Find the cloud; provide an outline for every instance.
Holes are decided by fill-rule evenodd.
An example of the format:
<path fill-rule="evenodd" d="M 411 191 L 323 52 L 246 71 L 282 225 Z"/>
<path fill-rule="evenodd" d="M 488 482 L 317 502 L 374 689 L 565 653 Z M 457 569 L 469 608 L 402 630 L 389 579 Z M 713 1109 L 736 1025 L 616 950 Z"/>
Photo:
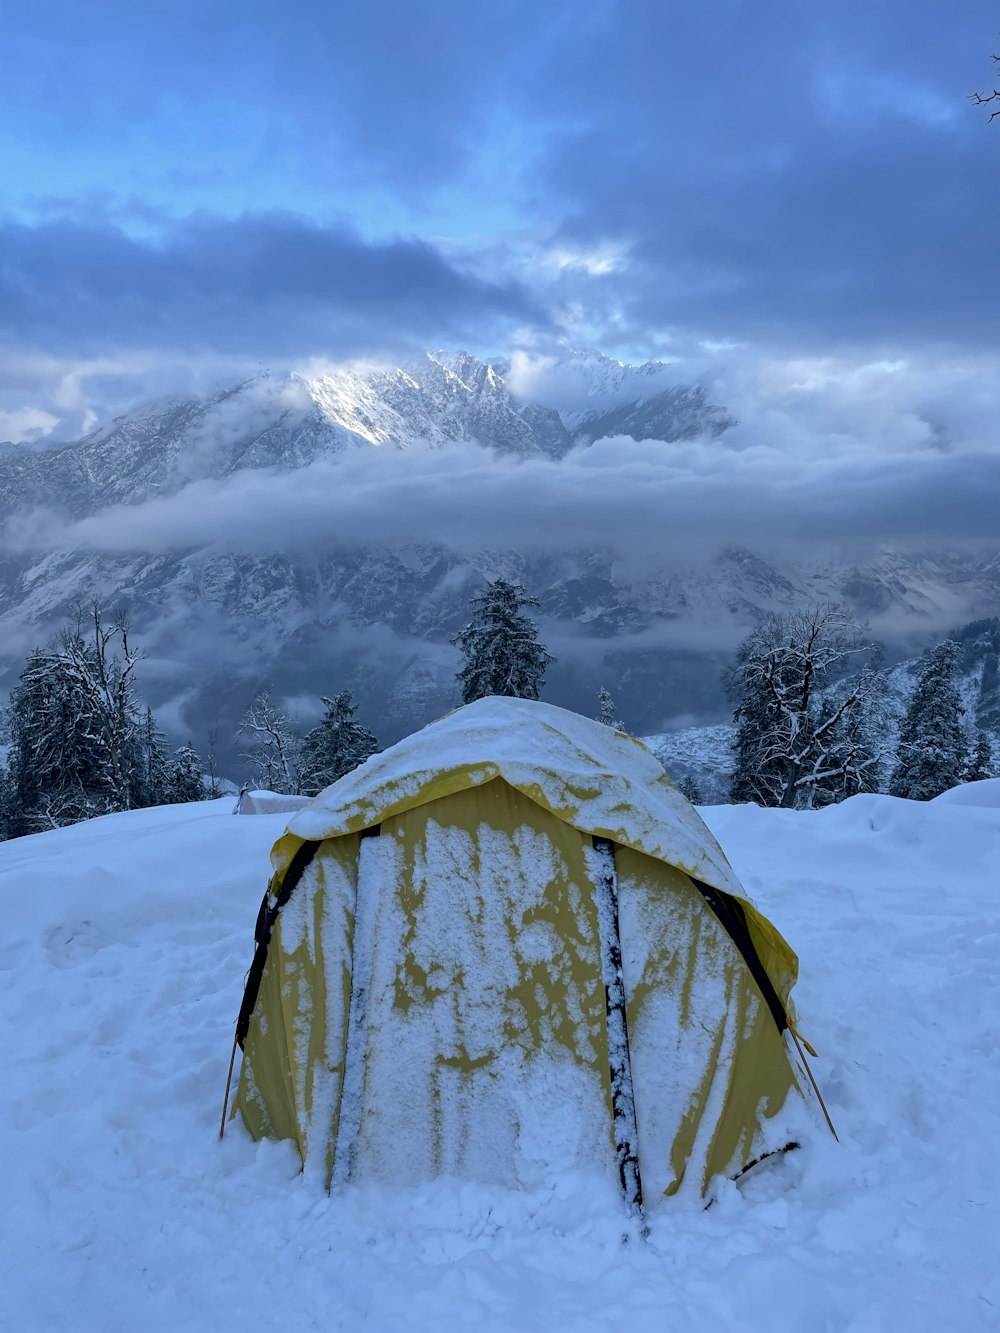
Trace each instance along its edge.
<path fill-rule="evenodd" d="M 996 136 L 966 98 L 977 77 L 988 76 L 996 16 L 987 0 L 973 0 L 958 18 L 923 0 L 905 10 L 885 4 L 827 12 L 826 7 L 722 0 L 713 4 L 620 6 L 599 40 L 582 43 L 536 95 L 544 108 L 579 109 L 576 133 L 552 140 L 539 167 L 551 197 L 559 199 L 560 221 L 551 248 L 588 253 L 619 243 L 630 258 L 612 280 L 590 281 L 568 269 L 563 276 L 567 302 L 571 279 L 602 345 L 648 345 L 649 330 L 688 330 L 707 337 L 750 339 L 776 347 L 991 345 L 1000 342 L 1000 307 L 987 297 L 998 274 L 993 222 L 1000 207 L 1000 177 L 995 170 Z"/>
<path fill-rule="evenodd" d="M 42 510 L 10 520 L 4 538 L 7 550 L 88 549 L 105 552 L 173 552 L 205 546 L 244 552 L 304 553 L 334 546 L 441 544 L 469 552 L 492 546 L 524 552 L 607 546 L 635 564 L 654 567 L 701 560 L 731 542 L 801 554 L 837 544 L 927 546 L 996 541 L 1000 499 L 1000 453 L 977 449 L 946 453 L 931 445 L 873 454 L 863 441 L 832 434 L 814 439 L 814 456 L 788 437 L 769 445 L 745 435 L 730 445 L 704 440 L 675 445 L 617 437 L 575 450 L 562 460 L 499 458 L 473 445 L 393 451 L 360 449 L 289 472 L 245 470 L 225 478 L 196 480 L 169 496 L 112 507 L 74 523 Z"/>
<path fill-rule="evenodd" d="M 973 0 L 945 19 L 936 0 L 842 8 L 743 1 L 532 6 L 521 0 L 488 10 L 454 0 L 397 9 L 388 25 L 374 5 L 338 10 L 308 0 L 289 25 L 273 0 L 252 0 L 235 17 L 229 5 L 184 0 L 162 12 L 115 2 L 99 16 L 68 3 L 19 13 L 11 25 L 8 129 L 0 126 L 0 165 L 25 191 L 0 229 L 0 335 L 8 358 L 27 348 L 64 363 L 64 377 L 94 361 L 129 363 L 88 384 L 85 405 L 57 410 L 47 393 L 0 398 L 0 411 L 53 414 L 61 438 L 117 409 L 143 397 L 239 357 L 245 369 L 307 356 L 397 356 L 426 345 L 507 346 L 513 330 L 538 330 L 641 359 L 663 354 L 697 360 L 707 344 L 746 343 L 779 356 L 907 357 L 931 348 L 997 351 L 1000 341 L 993 221 L 1000 205 L 996 131 L 965 99 L 989 75 L 994 6 Z"/>
<path fill-rule="evenodd" d="M 190 356 L 238 354 L 248 357 L 361 354 L 459 340 L 464 332 L 547 320 L 541 304 L 514 280 L 476 277 L 447 262 L 432 245 L 414 238 L 369 243 L 347 226 L 322 226 L 291 214 L 267 214 L 228 219 L 199 216 L 167 228 L 158 240 L 137 239 L 116 228 L 64 220 L 33 225 L 8 221 L 0 226 L 0 341 L 42 349 L 43 353 L 84 358 L 151 348 Z"/>
<path fill-rule="evenodd" d="M 488 10 L 456 0 L 397 8 L 388 24 L 375 6 L 303 5 L 290 25 L 272 0 L 256 0 L 240 9 L 185 0 L 163 12 L 116 3 L 97 16 L 68 4 L 18 14 L 10 26 L 9 140 L 0 129 L 0 164 L 26 189 L 19 216 L 69 209 L 74 224 L 52 220 L 31 237 L 5 233 L 12 314 L 46 346 L 87 348 L 136 343 L 278 356 L 307 339 L 313 352 L 385 350 L 394 337 L 439 342 L 458 324 L 489 339 L 489 321 L 559 315 L 589 341 L 651 354 L 667 338 L 754 339 L 779 348 L 990 343 L 1000 339 L 1000 309 L 984 295 L 997 272 L 992 223 L 1000 201 L 995 135 L 966 94 L 990 75 L 993 5 L 973 0 L 946 17 L 935 0 L 845 8 L 724 0 L 709 5 L 656 3 L 532 6 L 521 0 Z M 87 201 L 149 236 L 171 218 L 209 209 L 228 223 L 177 222 L 166 243 L 124 242 L 103 225 L 86 226 Z M 441 237 L 440 243 L 358 240 L 393 233 Z M 24 267 L 33 300 L 19 299 L 9 269 Z M 529 244 L 490 247 L 481 238 L 519 232 Z M 440 258 L 465 246 L 470 262 L 460 272 Z M 39 276 L 51 267 L 55 294 Z"/>
<path fill-rule="evenodd" d="M 0 439 L 17 443 L 34 441 L 49 435 L 59 422 L 59 418 L 46 411 L 29 406 L 18 409 L 0 410 Z"/>

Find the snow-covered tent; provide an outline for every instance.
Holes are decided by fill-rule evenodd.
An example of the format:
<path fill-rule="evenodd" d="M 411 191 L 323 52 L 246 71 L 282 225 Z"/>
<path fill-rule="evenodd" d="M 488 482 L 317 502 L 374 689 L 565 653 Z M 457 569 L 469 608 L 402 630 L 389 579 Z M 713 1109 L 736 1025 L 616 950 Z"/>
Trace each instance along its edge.
<path fill-rule="evenodd" d="M 632 1205 L 684 1189 L 704 1193 L 711 1179 L 787 1145 L 802 1095 L 786 1034 L 798 960 L 780 934 L 750 903 L 708 828 L 640 741 L 559 708 L 517 699 L 488 698 L 459 709 L 364 763 L 294 814 L 272 853 L 274 872 L 257 921 L 257 948 L 237 1031 L 244 1052 L 235 1106 L 253 1136 L 295 1140 L 306 1171 L 325 1184 L 365 1179 L 411 1183 L 443 1175 L 506 1185 L 535 1185 L 556 1170 L 582 1168 L 618 1178 Z"/>

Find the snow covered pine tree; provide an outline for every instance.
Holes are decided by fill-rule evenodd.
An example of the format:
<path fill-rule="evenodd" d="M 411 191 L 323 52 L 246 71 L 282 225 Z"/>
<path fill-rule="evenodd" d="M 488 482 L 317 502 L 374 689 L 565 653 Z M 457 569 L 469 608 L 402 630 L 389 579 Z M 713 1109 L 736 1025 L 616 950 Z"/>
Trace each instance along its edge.
<path fill-rule="evenodd" d="M 993 751 L 990 739 L 986 732 L 980 729 L 977 733 L 977 741 L 963 778 L 965 782 L 981 781 L 992 778 L 995 773 Z"/>
<path fill-rule="evenodd" d="M 539 602 L 528 595 L 524 588 L 503 578 L 490 582 L 471 602 L 472 620 L 450 641 L 461 649 L 464 659 L 463 669 L 456 675 L 462 686 L 462 703 L 470 703 L 488 696 L 516 697 L 537 700 L 547 666 L 555 660 L 538 640 L 538 631 L 532 620 L 522 613 L 525 607 L 538 607 Z"/>
<path fill-rule="evenodd" d="M 109 628 L 96 607 L 46 647 L 35 649 L 29 656 L 17 687 L 12 691 L 9 714 L 11 741 L 10 764 L 11 831 L 14 835 L 71 824 L 95 815 L 136 808 L 146 802 L 142 727 L 133 682 L 133 672 L 141 654 L 130 645 L 126 621 L 120 617 Z"/>
<path fill-rule="evenodd" d="M 353 720 L 357 710 L 350 691 L 344 690 L 332 699 L 321 697 L 327 712 L 320 723 L 306 735 L 302 745 L 300 786 L 303 794 L 313 796 L 358 766 L 379 750 L 379 744 L 373 732 Z"/>
<path fill-rule="evenodd" d="M 200 757 L 191 745 L 187 744 L 177 750 L 169 771 L 165 795 L 165 803 L 181 803 L 205 800 L 208 794 L 202 771 L 203 767 Z"/>
<path fill-rule="evenodd" d="M 166 738 L 157 726 L 151 710 L 148 706 L 141 731 L 141 739 L 143 756 L 142 769 L 142 806 L 155 806 L 169 802 L 168 791 L 171 774 L 171 767 L 166 748 Z"/>
<path fill-rule="evenodd" d="M 614 730 L 625 731 L 624 725 L 621 720 L 616 717 L 616 707 L 613 699 L 606 687 L 602 686 L 599 691 L 598 696 L 599 708 L 598 721 Z"/>
<path fill-rule="evenodd" d="M 917 800 L 929 800 L 963 781 L 968 747 L 961 719 L 964 712 L 957 683 L 962 648 L 952 640 L 945 640 L 928 654 L 900 729 L 897 764 L 890 787 L 891 795 Z"/>

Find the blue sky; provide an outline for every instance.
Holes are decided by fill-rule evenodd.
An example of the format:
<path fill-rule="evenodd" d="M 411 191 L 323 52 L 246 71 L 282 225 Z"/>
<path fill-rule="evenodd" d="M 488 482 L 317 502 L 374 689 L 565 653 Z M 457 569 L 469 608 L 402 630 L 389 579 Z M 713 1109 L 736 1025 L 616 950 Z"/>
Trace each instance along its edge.
<path fill-rule="evenodd" d="M 0 439 L 73 432 L 133 398 L 212 375 L 315 357 L 394 356 L 423 345 L 467 345 L 478 351 L 583 342 L 626 357 L 668 356 L 700 366 L 711 349 L 739 347 L 756 358 L 837 358 L 848 364 L 928 358 L 989 367 L 1000 345 L 995 229 L 1000 203 L 1000 125 L 966 100 L 973 89 L 992 86 L 991 51 L 1000 50 L 1000 10 L 982 0 L 607 0 L 316 4 L 38 0 L 5 13 L 0 104 Z"/>

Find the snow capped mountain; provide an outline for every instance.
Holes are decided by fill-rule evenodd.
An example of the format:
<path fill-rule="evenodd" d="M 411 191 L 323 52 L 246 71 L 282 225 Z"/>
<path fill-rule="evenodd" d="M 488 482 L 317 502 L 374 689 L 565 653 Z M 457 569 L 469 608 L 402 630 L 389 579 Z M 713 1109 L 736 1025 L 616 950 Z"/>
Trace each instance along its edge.
<path fill-rule="evenodd" d="M 710 404 L 701 386 L 675 386 L 658 391 L 654 398 L 619 400 L 621 390 L 659 381 L 668 368 L 657 363 L 631 368 L 601 357 L 581 363 L 596 372 L 594 399 L 602 407 L 580 414 L 527 400 L 511 391 L 499 366 L 480 361 L 467 353 L 435 352 L 403 367 L 341 366 L 310 373 L 263 374 L 197 398 L 168 400 L 145 405 L 110 421 L 76 443 L 44 451 L 16 445 L 0 453 L 0 514 L 49 505 L 77 518 L 114 503 L 132 503 L 177 491 L 193 480 L 224 477 L 244 469 L 273 467 L 288 472 L 354 447 L 377 446 L 401 449 L 417 444 L 441 447 L 465 441 L 505 454 L 559 458 L 580 438 L 647 431 L 653 438 L 670 440 L 718 434 L 730 420 Z M 616 386 L 619 397 L 612 408 L 609 385 Z M 570 427 L 586 419 L 586 432 Z"/>
<path fill-rule="evenodd" d="M 561 455 L 572 441 L 556 410 L 517 402 L 494 367 L 462 352 L 452 354 L 436 352 L 402 368 L 366 370 L 336 369 L 315 377 L 296 377 L 329 424 L 369 444 L 405 446 L 418 441 L 440 445 L 467 440 L 505 453 Z"/>
<path fill-rule="evenodd" d="M 148 404 L 113 420 L 76 443 L 43 453 L 21 447 L 0 455 L 0 514 L 40 505 L 54 506 L 76 517 L 117 502 L 134 502 L 176 491 L 193 480 L 224 477 L 242 469 L 275 467 L 287 472 L 353 447 L 431 445 L 468 441 L 500 452 L 558 457 L 573 444 L 556 410 L 517 401 L 495 369 L 463 353 L 448 357 L 430 354 L 405 368 L 339 367 L 315 374 L 261 375 L 201 397 Z"/>
<path fill-rule="evenodd" d="M 540 598 L 543 635 L 558 659 L 548 676 L 547 698 L 592 714 L 600 684 L 610 687 L 626 724 L 636 731 L 659 731 L 685 717 L 720 721 L 725 714 L 718 674 L 748 625 L 767 612 L 840 597 L 878 622 L 927 626 L 921 645 L 945 625 L 994 614 L 1000 602 L 1000 556 L 963 554 L 905 557 L 890 550 L 863 564 L 778 562 L 739 545 L 690 563 L 675 553 L 629 568 L 602 543 L 534 554 L 495 546 L 467 553 L 440 539 L 408 543 L 377 527 L 362 545 L 320 544 L 294 553 L 262 538 L 249 551 L 215 543 L 124 554 L 56 542 L 40 552 L 12 542 L 0 555 L 0 623 L 8 687 L 29 650 L 85 602 L 128 608 L 147 653 L 142 687 L 174 735 L 200 737 L 218 723 L 225 743 L 247 701 L 264 682 L 302 708 L 305 721 L 319 694 L 351 687 L 383 740 L 391 740 L 454 704 L 456 655 L 448 641 L 465 620 L 470 594 L 500 573 L 523 583 Z M 0 513 L 10 529 L 32 529 L 41 508 L 73 521 L 180 495 L 193 483 L 226 483 L 247 476 L 270 480 L 355 451 L 481 446 L 493 456 L 558 463 L 578 439 L 633 433 L 665 441 L 718 436 L 729 420 L 700 387 L 670 384 L 671 368 L 655 363 L 633 367 L 590 353 L 545 367 L 548 387 L 537 402 L 527 396 L 524 366 L 435 351 L 404 367 L 351 366 L 256 377 L 200 397 L 152 404 L 114 419 L 75 444 L 41 451 L 18 448 L 0 455 Z"/>
<path fill-rule="evenodd" d="M 575 415 L 574 440 L 588 442 L 608 436 L 624 435 L 637 439 L 661 439 L 668 442 L 694 439 L 706 435 L 716 438 L 735 423 L 735 419 L 709 402 L 705 388 L 699 385 L 668 388 L 645 399 L 630 401 L 604 410 L 596 409 Z"/>
<path fill-rule="evenodd" d="M 532 359 L 519 355 L 493 363 L 515 393 L 523 398 L 556 403 L 561 420 L 574 441 L 592 441 L 606 436 L 623 435 L 671 442 L 705 436 L 715 437 L 736 422 L 722 409 L 710 403 L 704 385 L 676 384 L 677 369 L 664 362 L 650 361 L 637 365 L 625 363 L 595 351 L 574 351 L 558 359 L 544 357 Z"/>

